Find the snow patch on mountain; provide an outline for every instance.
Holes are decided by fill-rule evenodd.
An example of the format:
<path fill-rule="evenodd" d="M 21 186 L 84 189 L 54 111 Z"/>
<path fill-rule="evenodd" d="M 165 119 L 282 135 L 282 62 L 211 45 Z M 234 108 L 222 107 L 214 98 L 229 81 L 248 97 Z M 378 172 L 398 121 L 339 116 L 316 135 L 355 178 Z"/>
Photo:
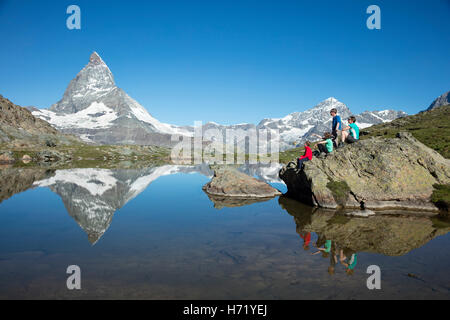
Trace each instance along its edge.
<path fill-rule="evenodd" d="M 70 183 L 75 184 L 87 190 L 92 196 L 100 196 L 112 188 L 117 185 L 117 179 L 113 175 L 113 171 L 106 169 L 78 169 L 58 170 L 53 177 L 36 182 L 34 186 L 45 187 L 60 183 Z"/>
<path fill-rule="evenodd" d="M 71 128 L 80 128 L 93 129 L 108 128 L 113 125 L 113 121 L 118 118 L 118 114 L 113 110 L 101 102 L 92 102 L 87 108 L 71 114 L 62 113 L 58 113 L 48 110 L 42 109 L 38 111 L 33 111 L 33 115 L 40 117 L 58 128 L 70 129 Z"/>

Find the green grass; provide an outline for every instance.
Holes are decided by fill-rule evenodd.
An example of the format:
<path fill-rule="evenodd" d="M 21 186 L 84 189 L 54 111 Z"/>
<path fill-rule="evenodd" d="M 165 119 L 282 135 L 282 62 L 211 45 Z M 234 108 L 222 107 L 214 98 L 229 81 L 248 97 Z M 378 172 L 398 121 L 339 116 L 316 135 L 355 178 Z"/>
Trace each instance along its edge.
<path fill-rule="evenodd" d="M 279 162 L 282 163 L 286 164 L 290 162 L 291 161 L 296 161 L 296 159 L 303 155 L 305 151 L 304 147 L 298 147 L 300 148 L 295 148 L 284 151 L 279 153 Z"/>
<path fill-rule="evenodd" d="M 450 203 L 450 185 L 448 184 L 433 184 L 434 190 L 431 197 L 431 201 L 438 207 L 443 210 L 448 211 L 448 210 Z"/>
<path fill-rule="evenodd" d="M 438 152 L 446 158 L 450 158 L 450 105 L 440 107 L 414 115 L 396 119 L 391 122 L 372 126 L 368 128 L 361 130 L 361 140 L 373 137 L 382 137 L 391 138 L 395 137 L 397 133 L 404 131 L 409 132 L 419 141 Z"/>
<path fill-rule="evenodd" d="M 67 168 L 72 167 L 93 167 L 112 168 L 124 166 L 144 166 L 169 163 L 170 149 L 161 147 L 149 146 L 126 146 L 106 145 L 102 146 L 82 144 L 75 144 L 68 146 L 63 146 L 52 148 L 44 148 L 37 146 L 33 148 L 20 148 L 12 150 L 15 161 L 14 166 L 19 167 L 28 167 L 45 165 L 46 166 Z M 42 151 L 56 152 L 63 157 L 60 161 L 50 162 L 40 162 L 32 161 L 26 165 L 21 160 L 25 154 L 30 156 L 34 160 L 38 158 L 38 153 Z M 6 145 L 2 150 L 10 150 Z"/>

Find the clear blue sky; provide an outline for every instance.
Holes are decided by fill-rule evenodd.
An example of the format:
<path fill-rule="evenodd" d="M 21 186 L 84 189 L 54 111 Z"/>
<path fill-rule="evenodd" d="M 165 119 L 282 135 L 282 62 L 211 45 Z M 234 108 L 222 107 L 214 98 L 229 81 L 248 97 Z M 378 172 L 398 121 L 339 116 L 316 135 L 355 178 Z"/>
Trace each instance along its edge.
<path fill-rule="evenodd" d="M 311 1 L 218 0 L 148 1 L 83 1 L 75 0 L 44 1 L 0 0 L 0 93 L 19 105 L 46 108 L 61 98 L 68 83 L 87 64 L 91 51 L 97 51 L 113 72 L 117 84 L 163 122 L 192 125 L 194 120 L 213 121 L 226 124 L 246 122 L 255 123 L 265 117 L 281 117 L 295 111 L 302 111 L 331 96 L 345 102 L 355 114 L 368 109 L 393 108 L 415 113 L 424 109 L 439 95 L 450 89 L 450 0 L 412 1 L 393 0 Z M 75 3 L 81 7 L 82 30 L 67 30 L 66 25 L 66 7 Z M 381 9 L 381 30 L 367 30 L 366 25 L 366 7 L 376 3 Z"/>

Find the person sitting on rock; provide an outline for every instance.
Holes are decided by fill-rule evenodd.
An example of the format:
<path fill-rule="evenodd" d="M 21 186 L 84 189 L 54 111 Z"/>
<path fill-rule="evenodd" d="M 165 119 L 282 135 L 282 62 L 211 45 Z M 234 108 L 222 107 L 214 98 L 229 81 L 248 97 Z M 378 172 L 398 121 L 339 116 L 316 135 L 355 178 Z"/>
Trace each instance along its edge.
<path fill-rule="evenodd" d="M 304 145 L 305 150 L 304 155 L 297 159 L 297 168 L 300 169 L 302 168 L 302 165 L 304 162 L 312 160 L 312 151 L 310 147 L 311 143 L 310 141 L 306 141 Z"/>
<path fill-rule="evenodd" d="M 359 140 L 359 129 L 357 125 L 356 124 L 356 117 L 352 116 L 348 118 L 348 121 L 349 125 L 343 128 L 342 135 L 342 140 L 349 144 L 353 143 Z"/>
<path fill-rule="evenodd" d="M 332 152 L 333 150 L 333 146 L 332 135 L 328 132 L 327 131 L 324 135 L 323 140 L 318 142 L 317 145 L 320 152 L 323 153 L 328 154 Z"/>

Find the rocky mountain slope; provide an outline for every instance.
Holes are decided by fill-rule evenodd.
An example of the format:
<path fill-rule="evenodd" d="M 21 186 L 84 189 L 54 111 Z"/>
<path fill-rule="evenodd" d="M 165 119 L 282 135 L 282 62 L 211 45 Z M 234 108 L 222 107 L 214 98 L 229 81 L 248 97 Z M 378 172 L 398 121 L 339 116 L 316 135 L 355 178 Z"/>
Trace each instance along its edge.
<path fill-rule="evenodd" d="M 450 105 L 435 107 L 428 111 L 417 113 L 419 114 L 404 117 L 394 120 L 391 122 L 372 126 L 361 131 L 361 138 L 362 140 L 380 136 L 380 137 L 391 138 L 395 137 L 400 131 L 410 132 L 414 137 L 427 146 L 438 152 L 446 158 L 450 158 Z"/>
<path fill-rule="evenodd" d="M 450 105 L 450 91 L 449 91 L 436 98 L 428 108 L 427 110 L 431 110 L 437 107 L 446 106 L 446 105 Z"/>
<path fill-rule="evenodd" d="M 115 85 L 114 78 L 110 70 L 98 54 L 94 52 L 91 56 L 89 62 L 70 83 L 65 92 L 63 98 L 48 110 L 32 108 L 33 114 L 38 117 L 47 121 L 63 132 L 76 134 L 86 141 L 91 141 L 103 144 L 134 144 L 172 146 L 171 135 L 178 134 L 190 137 L 194 132 L 194 128 L 190 126 L 181 127 L 163 123 L 152 117 L 147 110 Z M 225 137 L 227 129 L 241 130 L 238 136 L 238 141 L 245 139 L 251 129 L 267 129 L 274 132 L 279 130 L 280 146 L 282 150 L 291 148 L 294 142 L 300 142 L 311 137 L 312 133 L 322 133 L 331 126 L 330 109 L 336 107 L 344 119 L 353 113 L 342 103 L 334 98 L 329 98 L 307 111 L 292 113 L 281 119 L 264 119 L 258 125 L 252 124 L 222 125 L 212 122 L 207 123 L 201 128 L 206 141 L 214 141 L 214 137 L 208 137 L 206 131 L 212 129 L 217 131 Z M 385 110 L 383 111 L 366 111 L 358 116 L 360 125 L 364 127 L 379 123 L 390 121 L 407 114 L 400 111 Z"/>
<path fill-rule="evenodd" d="M 69 144 L 75 141 L 79 141 L 76 138 L 61 134 L 47 122 L 37 118 L 28 110 L 20 106 L 16 105 L 9 100 L 0 95 L 0 145 L 11 147 L 18 146 L 22 146 L 45 145 L 51 141 L 51 143 L 57 143 Z"/>
<path fill-rule="evenodd" d="M 315 157 L 310 161 L 306 162 L 303 170 L 299 170 L 294 167 L 284 167 L 280 172 L 280 178 L 287 184 L 289 196 L 311 205 L 330 208 L 345 207 L 376 209 L 385 208 L 405 208 L 437 211 L 438 209 L 431 201 L 431 197 L 435 184 L 450 184 L 450 161 L 418 141 L 410 133 L 400 133 L 398 137 L 389 139 L 378 138 L 368 139 L 336 150 L 323 159 Z"/>
<path fill-rule="evenodd" d="M 46 121 L 36 117 L 26 108 L 17 105 L 0 95 L 0 164 L 5 163 L 20 165 L 32 165 L 36 163 L 51 163 L 55 166 L 79 165 L 86 166 L 86 160 L 90 161 L 90 165 L 103 165 L 114 166 L 117 161 L 126 160 L 138 160 L 153 163 L 167 162 L 169 158 L 169 149 L 155 146 L 140 146 L 136 145 L 118 146 L 111 145 L 103 146 L 88 144 L 73 135 L 61 133 Z"/>

